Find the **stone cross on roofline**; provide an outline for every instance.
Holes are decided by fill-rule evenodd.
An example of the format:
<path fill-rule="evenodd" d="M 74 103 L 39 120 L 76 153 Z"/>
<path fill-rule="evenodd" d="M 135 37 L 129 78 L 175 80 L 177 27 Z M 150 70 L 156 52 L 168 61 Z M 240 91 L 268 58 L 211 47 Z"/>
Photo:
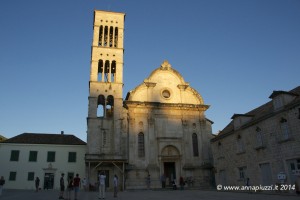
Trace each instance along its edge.
<path fill-rule="evenodd" d="M 169 70 L 171 67 L 170 63 L 166 60 L 164 60 L 164 61 L 161 65 L 161 69 L 165 70 Z"/>

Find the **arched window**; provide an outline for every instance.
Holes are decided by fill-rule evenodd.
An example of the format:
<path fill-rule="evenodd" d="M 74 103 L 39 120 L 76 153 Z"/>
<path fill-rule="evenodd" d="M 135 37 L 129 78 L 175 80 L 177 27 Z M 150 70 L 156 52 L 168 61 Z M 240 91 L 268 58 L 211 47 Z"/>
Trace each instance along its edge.
<path fill-rule="evenodd" d="M 104 81 L 102 80 L 103 68 L 103 60 L 100 59 L 98 62 L 98 79 L 96 80 L 100 81 Z"/>
<path fill-rule="evenodd" d="M 104 111 L 105 103 L 105 99 L 104 95 L 100 95 L 98 96 L 97 109 L 97 117 L 104 117 L 105 115 Z"/>
<path fill-rule="evenodd" d="M 106 109 L 106 117 L 113 117 L 114 100 L 114 97 L 111 95 L 110 94 L 107 98 Z"/>
<path fill-rule="evenodd" d="M 119 28 L 115 27 L 115 33 L 114 38 L 115 36 L 114 41 L 114 47 L 118 47 L 118 29 Z"/>
<path fill-rule="evenodd" d="M 108 33 L 109 29 L 108 31 L 108 26 L 105 26 L 104 31 L 104 44 L 102 45 L 107 47 L 108 45 Z"/>
<path fill-rule="evenodd" d="M 145 156 L 145 148 L 144 139 L 144 135 L 141 131 L 138 135 L 138 157 L 140 157 L 140 158 Z"/>
<path fill-rule="evenodd" d="M 113 28 L 112 25 L 109 29 L 109 47 L 113 47 Z"/>
<path fill-rule="evenodd" d="M 110 62 L 111 61 L 107 60 L 106 59 L 105 64 L 104 74 L 105 72 L 104 77 L 105 80 L 103 81 L 108 82 L 110 81 L 109 73 L 110 69 Z"/>
<path fill-rule="evenodd" d="M 115 82 L 116 67 L 116 62 L 117 61 L 113 60 L 111 66 L 111 82 Z"/>
<path fill-rule="evenodd" d="M 103 46 L 103 28 L 102 24 L 99 28 L 99 39 L 98 46 Z"/>
<path fill-rule="evenodd" d="M 192 136 L 193 151 L 193 155 L 196 157 L 200 156 L 199 155 L 198 144 L 197 134 L 195 133 L 193 133 Z"/>

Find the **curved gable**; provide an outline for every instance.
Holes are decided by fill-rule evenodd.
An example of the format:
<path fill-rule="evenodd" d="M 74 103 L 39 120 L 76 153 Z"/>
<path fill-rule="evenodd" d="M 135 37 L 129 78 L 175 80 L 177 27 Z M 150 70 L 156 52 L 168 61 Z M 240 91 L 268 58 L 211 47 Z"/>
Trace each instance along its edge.
<path fill-rule="evenodd" d="M 183 78 L 179 72 L 172 68 L 168 61 L 164 61 L 159 68 L 155 69 L 150 75 L 144 82 L 131 91 L 125 100 L 131 101 L 148 102 L 172 103 L 195 104 L 204 104 L 203 100 L 199 93 L 195 90 L 189 86 L 189 83 L 185 82 Z"/>

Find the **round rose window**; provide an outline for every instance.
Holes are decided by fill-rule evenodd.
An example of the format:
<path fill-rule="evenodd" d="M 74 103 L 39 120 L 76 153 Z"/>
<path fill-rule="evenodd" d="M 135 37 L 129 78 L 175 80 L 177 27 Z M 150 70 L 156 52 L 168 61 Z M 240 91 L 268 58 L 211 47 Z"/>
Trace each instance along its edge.
<path fill-rule="evenodd" d="M 163 97 L 168 99 L 169 97 L 170 99 L 171 93 L 170 95 L 170 91 L 166 90 L 163 90 L 162 95 Z"/>

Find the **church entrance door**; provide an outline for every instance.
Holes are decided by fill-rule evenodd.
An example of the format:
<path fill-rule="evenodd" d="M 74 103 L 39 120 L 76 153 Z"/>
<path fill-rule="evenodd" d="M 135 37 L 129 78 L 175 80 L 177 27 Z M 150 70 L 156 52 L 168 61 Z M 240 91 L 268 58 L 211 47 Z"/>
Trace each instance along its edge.
<path fill-rule="evenodd" d="M 176 179 L 176 173 L 175 162 L 164 162 L 164 170 L 166 178 L 166 185 L 171 186 L 173 185 L 171 184 L 174 179 Z"/>

